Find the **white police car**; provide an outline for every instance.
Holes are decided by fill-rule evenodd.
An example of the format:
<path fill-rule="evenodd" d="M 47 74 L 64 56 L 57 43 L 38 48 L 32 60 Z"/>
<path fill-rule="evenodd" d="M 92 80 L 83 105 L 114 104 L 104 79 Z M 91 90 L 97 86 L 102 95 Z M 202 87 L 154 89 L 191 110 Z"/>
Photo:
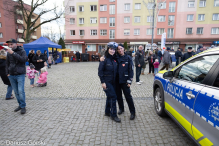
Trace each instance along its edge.
<path fill-rule="evenodd" d="M 156 74 L 154 81 L 153 89 L 154 103 L 156 112 L 159 116 L 163 116 L 168 115 L 176 121 L 180 126 L 198 145 L 208 146 L 215 145 L 219 145 L 219 47 L 214 49 L 208 50 L 192 57 L 183 62 L 168 72 L 166 71 L 161 71 Z"/>

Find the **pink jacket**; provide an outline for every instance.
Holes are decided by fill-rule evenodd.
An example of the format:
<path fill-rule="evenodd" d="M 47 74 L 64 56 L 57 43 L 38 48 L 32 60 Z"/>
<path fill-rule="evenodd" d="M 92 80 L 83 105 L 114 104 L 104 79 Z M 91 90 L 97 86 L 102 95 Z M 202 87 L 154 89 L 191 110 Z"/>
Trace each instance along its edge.
<path fill-rule="evenodd" d="M 153 66 L 154 64 L 154 68 L 159 68 L 159 62 L 154 62 Z"/>
<path fill-rule="evenodd" d="M 42 73 L 41 73 L 38 81 L 37 82 L 41 84 L 43 84 L 47 82 L 47 78 L 48 72 L 44 72 Z"/>
<path fill-rule="evenodd" d="M 31 79 L 35 78 L 35 74 L 39 72 L 34 69 L 32 71 L 29 66 L 27 69 L 27 75 L 29 79 Z"/>
<path fill-rule="evenodd" d="M 51 56 L 49 56 L 48 59 L 48 64 L 52 64 Z"/>

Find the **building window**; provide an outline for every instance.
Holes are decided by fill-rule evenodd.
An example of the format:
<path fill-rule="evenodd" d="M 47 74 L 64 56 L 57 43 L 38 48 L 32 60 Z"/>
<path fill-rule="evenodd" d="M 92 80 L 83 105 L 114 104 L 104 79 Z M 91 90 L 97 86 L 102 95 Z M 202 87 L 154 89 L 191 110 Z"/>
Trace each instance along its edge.
<path fill-rule="evenodd" d="M 140 16 L 135 16 L 134 19 L 135 24 L 136 23 L 140 23 Z"/>
<path fill-rule="evenodd" d="M 79 24 L 84 24 L 84 18 L 79 18 Z"/>
<path fill-rule="evenodd" d="M 124 23 L 130 23 L 130 17 L 124 17 Z"/>
<path fill-rule="evenodd" d="M 130 35 L 130 29 L 124 29 L 124 35 Z"/>
<path fill-rule="evenodd" d="M 189 14 L 188 16 L 187 14 L 187 21 L 193 21 L 193 17 L 194 15 L 193 14 Z"/>
<path fill-rule="evenodd" d="M 161 9 L 166 9 L 166 2 L 162 3 L 161 2 L 159 6 L 160 8 Z"/>
<path fill-rule="evenodd" d="M 107 11 L 107 5 L 100 5 L 100 11 Z"/>
<path fill-rule="evenodd" d="M 70 24 L 75 24 L 75 18 L 70 18 Z"/>
<path fill-rule="evenodd" d="M 163 28 L 158 28 L 157 31 L 157 35 L 162 35 L 164 33 L 165 29 Z"/>
<path fill-rule="evenodd" d="M 3 38 L 3 33 L 0 33 L 0 38 Z"/>
<path fill-rule="evenodd" d="M 74 6 L 70 6 L 70 12 L 75 12 L 75 7 Z"/>
<path fill-rule="evenodd" d="M 110 39 L 114 39 L 115 37 L 115 30 L 110 30 Z"/>
<path fill-rule="evenodd" d="M 192 28 L 186 28 L 186 34 L 192 34 Z"/>
<path fill-rule="evenodd" d="M 91 17 L 90 19 L 90 23 L 94 24 L 97 23 L 97 18 L 95 17 Z"/>
<path fill-rule="evenodd" d="M 115 14 L 115 5 L 110 5 L 110 14 Z"/>
<path fill-rule="evenodd" d="M 140 10 L 141 8 L 141 3 L 135 3 L 135 10 Z"/>
<path fill-rule="evenodd" d="M 176 2 L 169 2 L 169 12 L 175 12 L 175 6 Z"/>
<path fill-rule="evenodd" d="M 169 26 L 173 26 L 175 21 L 175 16 L 173 15 L 169 15 L 168 18 L 168 24 Z"/>
<path fill-rule="evenodd" d="M 215 7 L 219 7 L 219 0 L 214 0 L 214 5 Z"/>
<path fill-rule="evenodd" d="M 199 3 L 199 7 L 206 7 L 206 0 L 200 0 Z"/>
<path fill-rule="evenodd" d="M 101 17 L 100 19 L 100 23 L 107 23 L 107 17 Z"/>
<path fill-rule="evenodd" d="M 71 36 L 75 36 L 75 30 L 70 30 L 70 34 Z"/>
<path fill-rule="evenodd" d="M 165 22 L 165 15 L 163 16 L 158 16 L 158 22 Z"/>
<path fill-rule="evenodd" d="M 130 10 L 130 3 L 125 3 L 125 9 L 123 10 L 128 11 Z"/>
<path fill-rule="evenodd" d="M 94 35 L 92 36 L 97 35 L 97 30 L 91 30 L 90 33 L 90 35 Z"/>
<path fill-rule="evenodd" d="M 205 14 L 198 14 L 198 21 L 204 21 L 205 17 Z"/>
<path fill-rule="evenodd" d="M 100 30 L 100 35 L 102 36 L 106 36 L 107 34 L 107 30 Z"/>
<path fill-rule="evenodd" d="M 97 5 L 90 5 L 90 11 L 97 11 Z"/>
<path fill-rule="evenodd" d="M 152 29 L 151 28 L 147 28 L 147 35 L 152 35 Z"/>
<path fill-rule="evenodd" d="M 115 2 L 115 0 L 109 0 L 109 2 Z"/>
<path fill-rule="evenodd" d="M 168 33 L 167 38 L 173 38 L 174 33 L 174 29 L 172 28 L 168 28 Z"/>
<path fill-rule="evenodd" d="M 147 22 L 152 22 L 153 18 L 152 16 L 147 16 Z"/>
<path fill-rule="evenodd" d="M 85 35 L 85 31 L 83 30 L 79 30 L 79 34 L 80 36 L 84 36 Z"/>
<path fill-rule="evenodd" d="M 219 13 L 217 14 L 213 14 L 213 20 L 216 21 L 214 20 L 219 20 Z"/>
<path fill-rule="evenodd" d="M 83 12 L 84 10 L 84 6 L 79 6 L 79 12 Z"/>
<path fill-rule="evenodd" d="M 188 1 L 188 7 L 191 8 L 195 7 L 195 1 Z"/>
<path fill-rule="evenodd" d="M 211 34 L 219 34 L 219 28 L 212 28 Z"/>
<path fill-rule="evenodd" d="M 134 29 L 134 35 L 140 35 L 140 29 Z"/>
<path fill-rule="evenodd" d="M 2 23 L 0 21 L 0 29 L 2 27 Z"/>
<path fill-rule="evenodd" d="M 115 27 L 115 17 L 111 17 L 110 20 L 110 27 Z"/>
<path fill-rule="evenodd" d="M 203 27 L 198 27 L 197 30 L 197 34 L 203 34 Z"/>
<path fill-rule="evenodd" d="M 0 12 L 0 16 L 1 18 L 1 14 Z"/>
<path fill-rule="evenodd" d="M 153 9 L 154 5 L 154 3 L 150 2 L 149 2 L 147 6 L 147 9 L 150 9 L 148 10 Z"/>

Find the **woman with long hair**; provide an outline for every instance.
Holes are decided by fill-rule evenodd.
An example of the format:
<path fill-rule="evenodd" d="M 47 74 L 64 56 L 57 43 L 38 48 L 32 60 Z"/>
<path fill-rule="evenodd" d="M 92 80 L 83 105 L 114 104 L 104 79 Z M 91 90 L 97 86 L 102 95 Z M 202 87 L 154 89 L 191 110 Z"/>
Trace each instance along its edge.
<path fill-rule="evenodd" d="M 30 67 L 30 64 L 34 64 L 32 60 L 34 55 L 35 55 L 34 49 L 33 51 L 32 49 L 28 55 L 28 59 L 29 65 Z"/>

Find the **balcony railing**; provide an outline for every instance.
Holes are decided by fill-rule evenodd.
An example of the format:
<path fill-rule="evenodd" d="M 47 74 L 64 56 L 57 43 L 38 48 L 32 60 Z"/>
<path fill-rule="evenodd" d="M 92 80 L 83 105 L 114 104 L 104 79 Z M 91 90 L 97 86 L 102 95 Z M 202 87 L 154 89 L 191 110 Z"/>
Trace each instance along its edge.
<path fill-rule="evenodd" d="M 18 15 L 22 15 L 22 11 L 17 9 L 16 8 L 16 12 Z"/>
<path fill-rule="evenodd" d="M 31 22 L 35 21 L 35 19 L 31 19 Z"/>
<path fill-rule="evenodd" d="M 33 35 L 30 37 L 33 39 L 37 39 L 37 36 Z"/>
<path fill-rule="evenodd" d="M 18 38 L 17 41 L 20 43 L 24 43 L 25 42 L 22 38 Z"/>
<path fill-rule="evenodd" d="M 19 24 L 23 24 L 23 20 L 17 19 L 17 23 Z"/>
<path fill-rule="evenodd" d="M 19 33 L 23 33 L 25 31 L 21 29 L 17 29 L 18 34 Z"/>

